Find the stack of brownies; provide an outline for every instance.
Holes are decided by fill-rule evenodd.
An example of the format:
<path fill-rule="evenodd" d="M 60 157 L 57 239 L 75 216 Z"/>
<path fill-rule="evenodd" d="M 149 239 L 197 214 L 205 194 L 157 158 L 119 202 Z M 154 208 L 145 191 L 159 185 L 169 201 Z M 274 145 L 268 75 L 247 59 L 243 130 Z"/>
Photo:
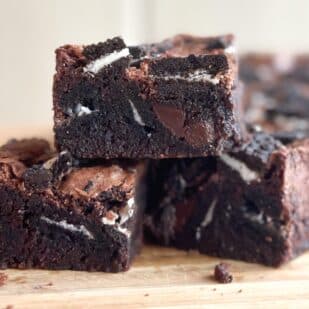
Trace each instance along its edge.
<path fill-rule="evenodd" d="M 246 55 L 241 60 L 240 72 L 232 35 L 204 38 L 180 35 L 159 43 L 127 47 L 120 37 L 101 43 L 86 46 L 66 45 L 56 50 L 56 73 L 54 79 L 54 124 L 56 151 L 45 141 L 40 139 L 12 140 L 0 148 L 0 267 L 93 270 L 115 272 L 127 270 L 136 254 L 140 251 L 143 238 L 161 245 L 187 249 L 197 249 L 202 253 L 278 266 L 309 248 L 309 57 L 280 58 L 272 55 Z M 239 81 L 238 70 L 245 86 Z"/>

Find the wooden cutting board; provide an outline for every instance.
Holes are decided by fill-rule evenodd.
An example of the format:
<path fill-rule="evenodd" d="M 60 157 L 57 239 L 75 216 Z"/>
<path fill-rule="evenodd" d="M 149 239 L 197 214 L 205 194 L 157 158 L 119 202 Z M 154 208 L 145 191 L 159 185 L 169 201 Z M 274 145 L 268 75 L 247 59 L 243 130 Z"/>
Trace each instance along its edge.
<path fill-rule="evenodd" d="M 188 308 L 198 308 L 202 307 L 215 308 L 227 306 L 241 308 L 309 308 L 309 252 L 303 255 L 279 269 L 273 269 L 259 265 L 233 261 L 225 261 L 231 265 L 231 272 L 234 278 L 231 284 L 217 284 L 212 277 L 214 266 L 223 259 L 199 255 L 195 252 L 186 252 L 170 249 L 151 246 L 145 246 L 141 254 L 128 272 L 116 274 L 78 272 L 68 271 L 14 270 L 0 270 L 1 274 L 7 275 L 7 279 L 0 288 L 0 308 L 104 308 L 169 308 L 173 307 Z M 9 138 L 36 136 L 52 138 L 51 129 L 38 127 L 30 128 L 0 128 L 0 144 Z"/>

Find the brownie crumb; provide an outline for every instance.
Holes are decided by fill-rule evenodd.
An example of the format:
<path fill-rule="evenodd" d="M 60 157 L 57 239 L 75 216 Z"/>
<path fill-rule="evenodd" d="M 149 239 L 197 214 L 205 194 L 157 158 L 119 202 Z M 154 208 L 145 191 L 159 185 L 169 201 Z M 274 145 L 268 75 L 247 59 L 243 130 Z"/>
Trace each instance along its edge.
<path fill-rule="evenodd" d="M 238 293 L 242 293 L 242 289 L 238 290 L 237 294 Z"/>
<path fill-rule="evenodd" d="M 221 264 L 216 265 L 214 269 L 214 279 L 220 283 L 230 283 L 233 281 L 233 277 L 232 276 L 229 272 L 229 264 L 223 263 L 219 263 Z"/>
<path fill-rule="evenodd" d="M 148 297 L 150 295 L 147 293 L 143 295 L 146 297 Z"/>
<path fill-rule="evenodd" d="M 3 286 L 7 280 L 8 278 L 8 277 L 5 273 L 0 273 L 0 286 Z"/>

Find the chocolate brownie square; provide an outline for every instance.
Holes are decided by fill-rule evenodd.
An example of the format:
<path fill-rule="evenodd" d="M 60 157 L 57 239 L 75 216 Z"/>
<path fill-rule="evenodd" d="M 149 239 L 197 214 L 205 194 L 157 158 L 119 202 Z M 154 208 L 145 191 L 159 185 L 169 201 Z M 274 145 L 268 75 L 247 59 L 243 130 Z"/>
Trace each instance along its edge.
<path fill-rule="evenodd" d="M 56 73 L 54 79 L 54 128 L 58 150 L 69 150 L 76 158 L 152 158 L 156 159 L 167 158 L 205 156 L 211 154 L 217 154 L 233 145 L 238 144 L 242 136 L 238 82 L 238 65 L 235 54 L 232 35 L 206 38 L 179 35 L 159 43 L 128 47 L 121 38 L 117 37 L 101 43 L 84 46 L 66 45 L 56 49 Z"/>
<path fill-rule="evenodd" d="M 290 141 L 291 137 L 300 138 L 309 135 L 309 77 L 307 80 L 305 73 L 309 67 L 309 57 L 304 55 L 286 56 L 271 54 L 249 54 L 243 55 L 240 59 L 240 77 L 245 83 L 244 97 L 245 115 L 245 120 L 249 123 L 260 126 L 265 131 L 270 132 L 274 132 L 277 137 L 283 134 L 289 137 Z"/>
<path fill-rule="evenodd" d="M 121 163 L 111 162 L 98 162 L 92 163 L 75 161 L 67 151 L 56 155 L 52 152 L 47 142 L 43 140 L 31 139 L 18 141 L 14 140 L 0 148 L 0 268 L 25 268 L 66 269 L 113 272 L 124 271 L 128 269 L 133 258 L 140 249 L 142 237 L 142 214 L 143 210 L 142 191 L 142 184 L 143 164 L 125 162 Z"/>
<path fill-rule="evenodd" d="M 265 133 L 255 133 L 252 140 L 236 151 L 216 157 L 188 159 L 152 161 L 148 176 L 149 188 L 145 219 L 145 229 L 147 238 L 160 244 L 172 246 L 182 249 L 198 249 L 201 253 L 259 263 L 272 266 L 278 266 L 292 259 L 309 248 L 309 213 L 308 209 L 309 197 L 309 138 L 285 145 Z"/>

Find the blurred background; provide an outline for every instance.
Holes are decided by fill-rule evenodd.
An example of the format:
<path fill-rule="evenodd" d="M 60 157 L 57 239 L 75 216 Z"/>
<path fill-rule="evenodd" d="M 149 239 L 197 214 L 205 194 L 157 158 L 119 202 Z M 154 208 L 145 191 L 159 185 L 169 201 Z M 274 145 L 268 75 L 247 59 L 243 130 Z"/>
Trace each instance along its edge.
<path fill-rule="evenodd" d="M 0 73 L 1 77 L 0 90 L 0 126 L 33 125 L 52 125 L 52 77 L 54 70 L 54 48 L 67 43 L 95 43 L 117 35 L 122 35 L 128 43 L 133 44 L 148 41 L 157 41 L 177 33 L 183 32 L 200 35 L 211 35 L 234 32 L 237 36 L 237 43 L 239 52 L 256 51 L 269 51 L 285 53 L 297 53 L 309 51 L 309 0 L 303 0 L 199 0 L 79 0 L 0 0 Z"/>

